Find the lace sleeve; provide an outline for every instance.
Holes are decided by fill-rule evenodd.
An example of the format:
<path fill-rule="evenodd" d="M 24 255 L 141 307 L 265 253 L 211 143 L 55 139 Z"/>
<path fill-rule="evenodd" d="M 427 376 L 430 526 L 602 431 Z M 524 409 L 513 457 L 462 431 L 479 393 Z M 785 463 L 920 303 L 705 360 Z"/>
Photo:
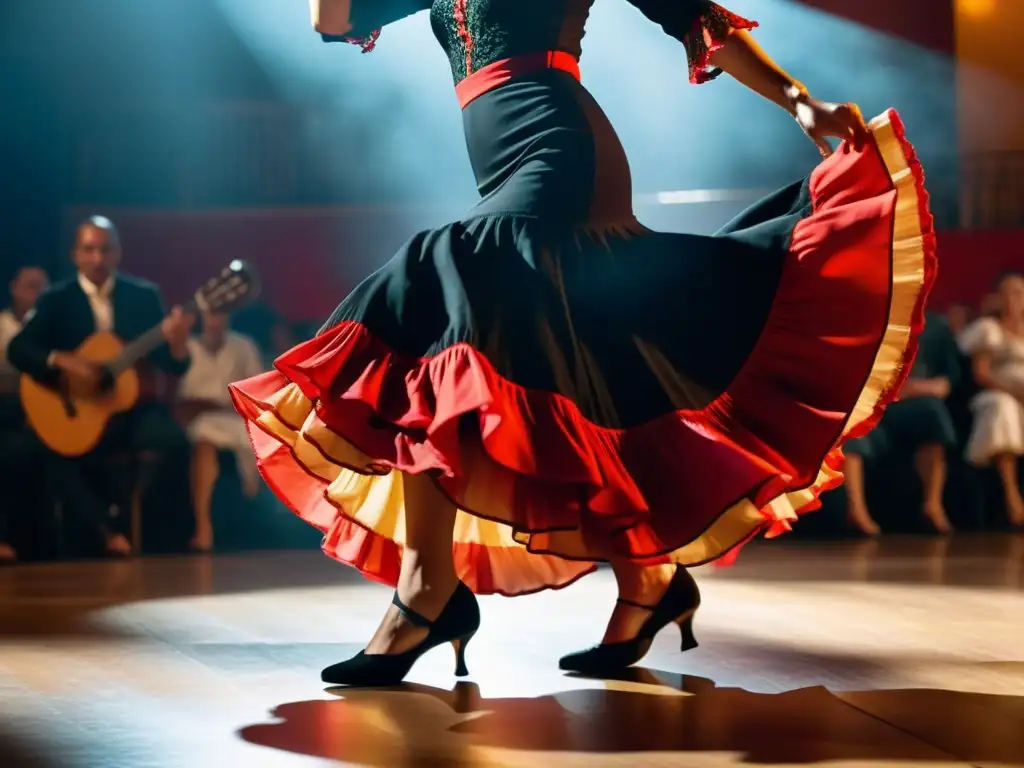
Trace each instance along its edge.
<path fill-rule="evenodd" d="M 351 14 L 352 31 L 344 36 L 320 35 L 323 42 L 342 42 L 358 45 L 365 54 L 374 49 L 383 27 L 431 7 L 431 0 L 353 0 Z"/>
<path fill-rule="evenodd" d="M 662 27 L 666 33 L 682 42 L 685 47 L 689 63 L 689 79 L 691 83 L 698 84 L 708 82 L 721 74 L 721 70 L 711 68 L 710 61 L 712 54 L 723 46 L 732 30 L 749 30 L 758 26 L 757 22 L 746 19 L 709 0 L 628 0 L 648 18 Z"/>

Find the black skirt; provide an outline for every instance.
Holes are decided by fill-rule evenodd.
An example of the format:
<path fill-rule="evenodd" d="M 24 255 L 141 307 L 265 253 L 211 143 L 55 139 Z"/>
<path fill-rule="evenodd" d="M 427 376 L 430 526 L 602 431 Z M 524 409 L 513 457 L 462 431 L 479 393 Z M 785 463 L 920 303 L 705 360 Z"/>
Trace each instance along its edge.
<path fill-rule="evenodd" d="M 325 552 L 385 584 L 397 581 L 404 532 L 401 473 L 429 473 L 459 509 L 453 550 L 460 578 L 477 593 L 517 594 L 566 585 L 609 557 L 693 565 L 722 558 L 758 533 L 779 534 L 841 479 L 842 441 L 867 433 L 899 388 L 913 355 L 935 266 L 934 236 L 922 172 L 896 113 L 890 111 L 870 123 L 873 141 L 864 151 L 834 154 L 803 180 L 758 203 L 714 237 L 658 233 L 642 227 L 632 214 L 628 163 L 613 130 L 587 91 L 566 72 L 549 71 L 514 80 L 475 99 L 463 110 L 469 149 L 483 199 L 463 220 L 417 234 L 384 266 L 344 299 L 320 334 L 278 358 L 274 371 L 231 387 L 267 483 L 294 512 L 323 531 Z"/>

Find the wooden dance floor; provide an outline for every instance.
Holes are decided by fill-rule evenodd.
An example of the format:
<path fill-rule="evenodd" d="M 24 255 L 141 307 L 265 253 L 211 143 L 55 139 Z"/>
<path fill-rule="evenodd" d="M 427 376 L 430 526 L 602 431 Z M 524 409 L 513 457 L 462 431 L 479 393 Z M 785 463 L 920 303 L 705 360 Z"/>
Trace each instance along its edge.
<path fill-rule="evenodd" d="M 324 690 L 318 670 L 361 649 L 389 600 L 390 592 L 311 552 L 32 566 L 0 569 L 0 767 L 221 768 L 342 765 L 390 766 L 734 766 L 1024 766 L 1024 536 L 961 537 L 951 541 L 891 538 L 877 542 L 820 544 L 780 541 L 750 547 L 732 570 L 703 569 L 698 575 L 706 599 L 695 626 L 701 648 L 680 655 L 674 632 L 661 634 L 644 667 L 611 681 L 567 677 L 557 670 L 557 658 L 598 638 L 615 592 L 610 573 L 600 572 L 567 590 L 513 600 L 489 597 L 482 602 L 484 625 L 468 653 L 471 677 L 456 686 L 450 647 L 428 653 L 404 688 L 360 691 Z"/>

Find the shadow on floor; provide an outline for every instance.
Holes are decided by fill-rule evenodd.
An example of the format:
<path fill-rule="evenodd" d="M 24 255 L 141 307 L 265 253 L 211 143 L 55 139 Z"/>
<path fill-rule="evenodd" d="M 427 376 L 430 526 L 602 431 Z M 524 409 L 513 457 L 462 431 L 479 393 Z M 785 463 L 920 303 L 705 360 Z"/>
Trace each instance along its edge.
<path fill-rule="evenodd" d="M 57 760 L 41 754 L 35 747 L 0 728 L 0 765 L 16 768 L 60 768 L 61 763 Z"/>
<path fill-rule="evenodd" d="M 245 741 L 277 750 L 372 766 L 408 764 L 479 765 L 485 748 L 544 754 L 550 760 L 589 755 L 596 766 L 602 756 L 633 754 L 641 764 L 645 755 L 729 753 L 739 762 L 762 764 L 809 764 L 827 761 L 872 760 L 888 766 L 903 761 L 964 760 L 1024 766 L 1024 718 L 1012 728 L 996 712 L 1024 714 L 1024 698 L 931 690 L 871 691 L 864 706 L 820 687 L 802 688 L 779 694 L 759 694 L 736 688 L 720 688 L 709 679 L 634 668 L 617 680 L 604 681 L 605 688 L 576 690 L 534 698 L 484 698 L 474 683 L 460 683 L 449 691 L 417 685 L 375 690 L 328 689 L 340 699 L 285 703 L 272 710 L 277 723 L 253 725 L 239 731 Z M 873 709 L 901 711 L 904 703 L 913 710 L 917 726 L 912 730 L 888 724 Z M 920 729 L 941 733 L 953 728 L 961 740 L 941 750 L 928 744 Z"/>

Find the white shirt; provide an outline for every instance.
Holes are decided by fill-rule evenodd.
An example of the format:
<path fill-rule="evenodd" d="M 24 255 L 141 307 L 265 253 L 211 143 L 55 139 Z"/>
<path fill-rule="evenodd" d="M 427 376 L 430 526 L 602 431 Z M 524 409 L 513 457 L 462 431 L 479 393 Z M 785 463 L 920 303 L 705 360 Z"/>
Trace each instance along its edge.
<path fill-rule="evenodd" d="M 246 336 L 229 331 L 222 345 L 216 350 L 211 350 L 197 338 L 189 339 L 188 346 L 191 357 L 190 367 L 179 383 L 178 397 L 184 400 L 198 400 L 220 404 L 221 409 L 199 413 L 188 426 L 188 433 L 192 443 L 208 443 L 222 450 L 234 451 L 237 466 L 247 495 L 255 496 L 259 487 L 259 473 L 245 424 L 232 409 L 228 385 L 233 382 L 258 375 L 262 369 L 260 354 L 254 342 Z"/>
<path fill-rule="evenodd" d="M 18 320 L 9 308 L 0 312 L 0 373 L 7 374 L 11 374 L 15 373 L 15 369 L 10 364 L 7 358 L 7 351 L 10 341 L 19 333 L 23 326 L 22 322 Z"/>
<path fill-rule="evenodd" d="M 102 286 L 97 286 L 80 273 L 78 273 L 78 282 L 88 299 L 93 314 L 96 331 L 112 331 L 114 327 L 114 312 L 112 298 L 115 280 L 114 276 L 109 277 Z"/>
<path fill-rule="evenodd" d="M 211 350 L 195 337 L 188 339 L 188 347 L 191 358 L 190 367 L 179 383 L 178 397 L 185 400 L 199 400 L 221 404 L 228 408 L 232 405 L 228 387 L 230 383 L 258 375 L 262 369 L 260 354 L 254 342 L 244 335 L 229 330 L 220 348 Z"/>

